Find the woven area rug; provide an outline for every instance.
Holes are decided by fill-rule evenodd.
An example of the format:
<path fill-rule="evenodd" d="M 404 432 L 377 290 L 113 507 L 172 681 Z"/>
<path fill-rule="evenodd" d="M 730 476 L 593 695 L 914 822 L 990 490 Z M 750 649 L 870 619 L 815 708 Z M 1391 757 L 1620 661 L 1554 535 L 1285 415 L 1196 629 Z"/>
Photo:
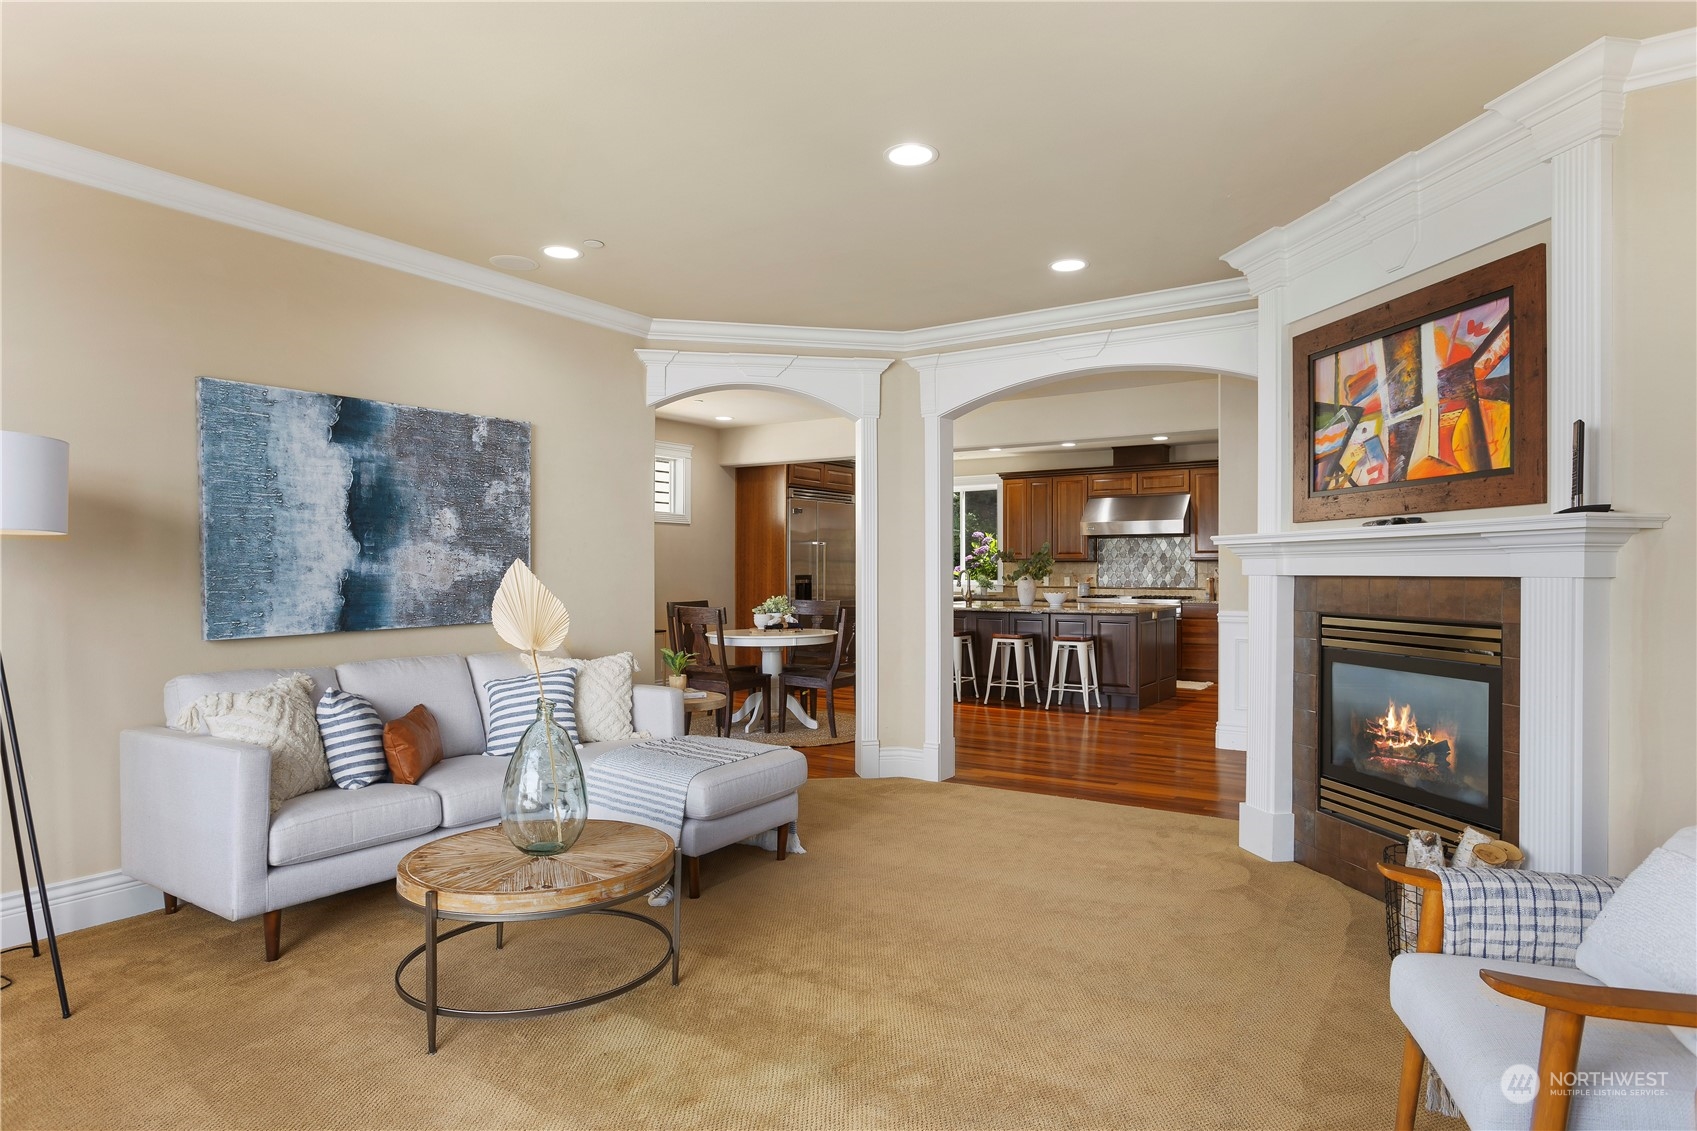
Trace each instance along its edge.
<path fill-rule="evenodd" d="M 732 724 L 731 737 L 742 740 L 771 745 L 801 748 L 854 742 L 855 736 L 855 716 L 853 711 L 839 707 L 836 714 L 837 728 L 836 738 L 830 735 L 821 703 L 818 729 L 808 730 L 790 717 L 787 731 L 766 733 L 757 722 L 754 732 L 744 733 L 742 723 Z M 712 715 L 705 713 L 691 715 L 690 735 L 709 736 L 716 734 Z"/>
<path fill-rule="evenodd" d="M 0 1111 L 5 1128 L 497 1128 L 906 1129 L 1373 1128 L 1391 1124 L 1404 1034 L 1388 1006 L 1383 906 L 1300 865 L 1266 863 L 1238 849 L 1236 822 L 950 783 L 847 778 L 810 780 L 799 794 L 807 854 L 777 862 L 770 853 L 735 845 L 702 859 L 702 899 L 683 901 L 682 984 L 659 978 L 622 997 L 564 1014 L 517 1020 L 441 1019 L 437 1055 L 425 1055 L 424 1017 L 395 995 L 395 963 L 422 939 L 421 919 L 383 883 L 286 911 L 279 962 L 264 963 L 259 919 L 233 924 L 193 906 L 74 932 L 60 940 L 74 1016 L 60 1020 L 48 958 L 6 953 Z M 504 951 L 485 928 L 442 943 L 443 1002 L 471 1006 L 549 1001 L 606 987 L 655 961 L 665 945 L 654 932 L 624 919 L 585 917 L 508 925 Z M 650 910 L 639 898 L 626 908 L 670 922 L 670 908 Z M 1461 1130 L 1422 1111 L 1418 1127 Z"/>

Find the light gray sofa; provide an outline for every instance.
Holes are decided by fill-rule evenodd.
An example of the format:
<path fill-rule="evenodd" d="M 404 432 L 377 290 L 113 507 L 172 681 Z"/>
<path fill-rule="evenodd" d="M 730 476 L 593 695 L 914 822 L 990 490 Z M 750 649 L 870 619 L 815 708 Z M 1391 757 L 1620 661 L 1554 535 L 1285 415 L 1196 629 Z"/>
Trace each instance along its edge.
<path fill-rule="evenodd" d="M 366 697 L 386 722 L 423 703 L 438 721 L 445 757 L 414 785 L 382 783 L 355 790 L 329 788 L 287 800 L 269 817 L 270 752 L 265 748 L 159 726 L 127 729 L 120 736 L 122 871 L 163 891 L 167 914 L 183 900 L 234 921 L 263 913 L 267 962 L 280 956 L 281 911 L 289 906 L 392 878 L 399 860 L 411 849 L 438 837 L 497 822 L 507 758 L 482 756 L 488 708 L 483 684 L 525 672 L 512 652 L 365 661 L 309 670 L 317 695 L 334 686 Z M 806 780 L 806 758 L 796 750 L 778 749 L 698 774 L 690 784 L 680 846 L 690 865 L 692 895 L 698 893 L 698 857 L 768 830 L 786 828 L 799 812 L 796 791 Z M 259 688 L 296 669 L 253 669 L 179 676 L 164 688 L 165 719 L 176 720 L 185 705 L 206 694 Z M 681 735 L 686 727 L 681 691 L 640 683 L 634 687 L 632 728 L 659 738 Z M 585 744 L 579 751 L 584 763 L 634 740 Z M 778 833 L 778 856 L 782 860 L 787 835 Z M 613 817 L 591 804 L 590 818 Z"/>

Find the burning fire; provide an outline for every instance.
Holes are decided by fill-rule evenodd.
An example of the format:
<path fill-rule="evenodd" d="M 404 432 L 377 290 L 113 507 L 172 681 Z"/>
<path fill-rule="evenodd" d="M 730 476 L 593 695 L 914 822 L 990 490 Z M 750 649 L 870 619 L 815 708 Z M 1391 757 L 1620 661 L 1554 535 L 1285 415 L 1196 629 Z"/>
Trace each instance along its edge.
<path fill-rule="evenodd" d="M 1457 768 L 1456 736 L 1451 729 L 1426 730 L 1420 727 L 1411 704 L 1399 705 L 1389 700 L 1386 715 L 1368 720 L 1365 729 L 1373 744 L 1375 757 L 1409 761 L 1435 767 L 1441 762 L 1452 774 Z"/>

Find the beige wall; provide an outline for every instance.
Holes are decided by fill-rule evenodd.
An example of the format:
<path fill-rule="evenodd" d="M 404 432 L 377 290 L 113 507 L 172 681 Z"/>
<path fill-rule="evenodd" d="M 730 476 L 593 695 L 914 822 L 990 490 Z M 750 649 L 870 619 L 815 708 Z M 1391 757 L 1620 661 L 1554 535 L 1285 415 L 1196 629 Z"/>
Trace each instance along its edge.
<path fill-rule="evenodd" d="M 346 394 L 533 422 L 533 562 L 574 615 L 570 645 L 581 655 L 633 650 L 648 670 L 653 624 L 629 614 L 654 600 L 652 509 L 648 494 L 654 425 L 632 339 L 502 301 L 9 167 L 3 169 L 4 427 L 62 437 L 71 444 L 71 536 L 4 540 L 3 642 L 49 882 L 118 867 L 117 736 L 122 727 L 160 722 L 162 684 L 177 673 L 256 666 L 294 667 L 381 656 L 491 650 L 500 646 L 488 625 L 212 643 L 202 641 L 194 378 L 203 375 Z M 0 887 L 18 887 L 9 849 Z"/>
<path fill-rule="evenodd" d="M 1611 660 L 1610 868 L 1622 875 L 1675 830 L 1697 822 L 1697 761 L 1691 724 L 1697 668 L 1697 584 L 1692 573 L 1697 556 L 1697 455 L 1691 439 L 1697 412 L 1697 234 L 1693 205 L 1697 198 L 1697 84 L 1687 83 L 1630 95 L 1615 158 L 1615 417 L 1613 505 L 1620 510 L 1670 514 L 1666 528 L 1636 535 L 1620 553 L 1613 593 Z"/>
<path fill-rule="evenodd" d="M 955 425 L 955 446 L 962 449 L 1078 441 L 1143 434 L 1210 432 L 1216 428 L 1218 408 L 1214 378 L 1182 380 L 1171 384 L 1041 397 L 1002 399 L 959 417 Z"/>
<path fill-rule="evenodd" d="M 723 465 L 731 467 L 783 464 L 801 462 L 853 460 L 855 456 L 855 420 L 834 416 L 822 419 L 725 429 L 721 431 L 720 452 Z"/>
<path fill-rule="evenodd" d="M 953 472 L 956 477 L 1014 474 L 1018 472 L 1111 466 L 1113 461 L 1112 448 L 1053 449 L 990 457 L 955 455 Z M 1219 445 L 1214 443 L 1169 444 L 1171 459 L 1176 462 L 1205 461 L 1219 458 Z"/>
<path fill-rule="evenodd" d="M 1219 386 L 1220 533 L 1225 534 L 1254 533 L 1257 525 L 1257 385 L 1255 381 L 1229 376 L 1221 376 Z M 1248 587 L 1240 559 L 1229 551 L 1221 548 L 1219 560 L 1219 603 L 1224 610 L 1247 610 Z"/>
<path fill-rule="evenodd" d="M 721 430 L 656 418 L 654 432 L 656 440 L 692 445 L 691 522 L 687 524 L 654 522 L 654 583 L 655 629 L 665 629 L 664 604 L 670 600 L 706 599 L 715 606 L 734 606 L 735 470 L 722 466 L 720 452 Z M 652 662 L 658 663 L 656 642 Z"/>

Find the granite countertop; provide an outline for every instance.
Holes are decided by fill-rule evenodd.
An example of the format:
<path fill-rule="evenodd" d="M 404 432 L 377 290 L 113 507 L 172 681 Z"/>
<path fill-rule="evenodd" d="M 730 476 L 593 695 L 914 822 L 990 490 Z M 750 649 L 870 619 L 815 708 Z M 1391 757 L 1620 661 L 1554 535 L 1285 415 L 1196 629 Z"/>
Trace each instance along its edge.
<path fill-rule="evenodd" d="M 957 611 L 984 612 L 1004 612 L 1015 611 L 1028 614 L 1034 613 L 1047 615 L 1087 613 L 1097 615 L 1113 615 L 1168 611 L 1177 615 L 1180 607 L 1177 603 L 1159 604 L 1106 602 L 1094 604 L 1080 605 L 1070 602 L 1057 609 L 1048 607 L 1047 603 L 1041 602 L 1033 606 L 1021 606 L 1014 602 L 984 602 L 976 600 L 970 608 L 958 600 L 952 606 Z"/>

